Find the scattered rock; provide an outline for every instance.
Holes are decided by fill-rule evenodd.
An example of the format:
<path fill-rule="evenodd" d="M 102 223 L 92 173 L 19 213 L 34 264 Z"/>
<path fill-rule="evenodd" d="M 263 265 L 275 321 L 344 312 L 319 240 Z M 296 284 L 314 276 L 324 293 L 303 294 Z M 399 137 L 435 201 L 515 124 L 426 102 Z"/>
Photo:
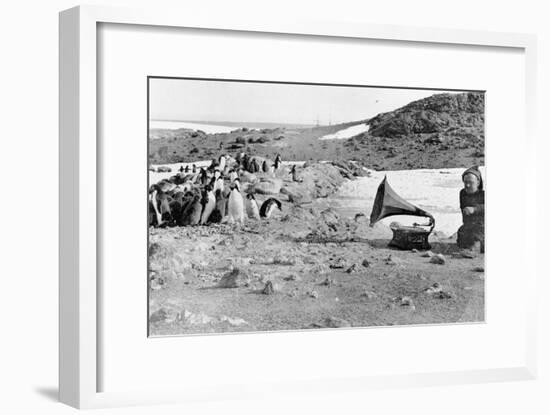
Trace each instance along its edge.
<path fill-rule="evenodd" d="M 248 325 L 249 323 L 243 319 L 241 318 L 231 318 L 227 316 L 223 315 L 220 318 L 220 322 L 226 322 L 233 326 L 237 326 Z"/>
<path fill-rule="evenodd" d="M 253 261 L 253 258 L 245 257 L 238 257 L 234 258 L 228 258 L 230 262 L 233 267 L 239 267 L 246 266 L 250 265 Z"/>
<path fill-rule="evenodd" d="M 335 269 L 342 269 L 346 267 L 347 265 L 346 261 L 343 258 L 339 258 L 333 262 L 329 265 L 330 268 Z"/>
<path fill-rule="evenodd" d="M 163 278 L 157 276 L 150 278 L 150 288 L 153 290 L 158 290 L 162 289 L 165 285 L 165 282 Z"/>
<path fill-rule="evenodd" d="M 413 253 L 418 253 L 419 252 L 418 249 L 414 248 L 410 251 Z"/>
<path fill-rule="evenodd" d="M 424 290 L 427 294 L 432 294 L 437 293 L 442 291 L 442 288 L 440 284 L 436 282 L 432 285 Z"/>
<path fill-rule="evenodd" d="M 413 299 L 407 296 L 404 296 L 399 299 L 399 304 L 402 306 L 407 306 L 414 307 L 414 304 Z"/>
<path fill-rule="evenodd" d="M 167 316 L 167 311 L 163 308 L 161 308 L 150 314 L 149 319 L 149 323 L 154 323 L 161 322 L 165 320 Z"/>
<path fill-rule="evenodd" d="M 313 291 L 308 292 L 308 295 L 309 297 L 317 299 L 318 298 L 318 294 L 315 290 L 311 290 Z"/>
<path fill-rule="evenodd" d="M 273 259 L 273 264 L 278 265 L 287 265 L 289 266 L 296 265 L 296 259 L 294 258 L 289 258 L 281 256 L 278 256 Z"/>
<path fill-rule="evenodd" d="M 377 294 L 375 292 L 367 290 L 365 290 L 361 295 L 361 297 L 364 297 L 370 300 L 376 298 L 377 296 Z"/>
<path fill-rule="evenodd" d="M 295 274 L 292 274 L 284 278 L 285 281 L 301 281 L 301 277 Z"/>
<path fill-rule="evenodd" d="M 334 284 L 334 282 L 332 278 L 328 277 L 326 277 L 326 279 L 320 284 L 326 286 L 330 286 Z"/>
<path fill-rule="evenodd" d="M 366 259 L 365 258 L 362 262 L 362 266 L 366 268 L 370 267 L 370 262 Z"/>
<path fill-rule="evenodd" d="M 218 285 L 219 288 L 236 288 L 240 285 L 244 285 L 247 282 L 249 282 L 249 277 L 244 271 L 239 268 L 235 268 L 223 276 L 219 282 Z"/>
<path fill-rule="evenodd" d="M 484 272 L 484 267 L 482 266 L 477 266 L 479 267 L 474 267 L 473 270 L 475 272 Z"/>
<path fill-rule="evenodd" d="M 446 263 L 446 259 L 444 255 L 442 254 L 438 254 L 431 257 L 429 262 L 433 264 L 443 265 Z"/>
<path fill-rule="evenodd" d="M 336 328 L 351 327 L 351 325 L 348 321 L 341 318 L 331 316 L 326 318 L 321 322 L 317 324 L 319 328 Z"/>
<path fill-rule="evenodd" d="M 346 271 L 346 273 L 352 273 L 357 272 L 357 263 L 356 265 L 355 263 L 351 265 Z"/>
<path fill-rule="evenodd" d="M 191 325 L 205 325 L 210 323 L 214 321 L 214 318 L 210 317 L 202 312 L 198 313 L 193 313 L 187 310 L 183 310 L 180 317 L 181 321 L 186 324 Z"/>
<path fill-rule="evenodd" d="M 327 265 L 323 264 L 316 264 L 316 265 L 310 268 L 309 271 L 314 274 L 325 274 L 330 272 L 330 268 Z"/>
<path fill-rule="evenodd" d="M 398 258 L 395 257 L 390 254 L 385 260 L 384 259 L 386 265 L 390 265 L 392 266 L 399 265 L 402 261 Z"/>
<path fill-rule="evenodd" d="M 269 280 L 268 280 L 265 285 L 262 291 L 262 294 L 267 295 L 272 295 L 274 294 L 274 290 L 273 283 Z"/>
<path fill-rule="evenodd" d="M 451 293 L 444 291 L 440 291 L 436 293 L 434 297 L 440 299 L 450 299 L 453 297 Z"/>

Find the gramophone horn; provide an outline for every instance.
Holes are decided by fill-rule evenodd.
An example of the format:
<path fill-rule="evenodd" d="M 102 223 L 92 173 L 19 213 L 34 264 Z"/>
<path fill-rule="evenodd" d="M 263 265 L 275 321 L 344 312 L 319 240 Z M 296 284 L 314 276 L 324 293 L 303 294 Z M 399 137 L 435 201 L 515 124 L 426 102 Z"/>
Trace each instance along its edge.
<path fill-rule="evenodd" d="M 380 220 L 386 217 L 397 215 L 406 215 L 427 217 L 433 219 L 432 215 L 401 198 L 390 186 L 385 175 L 384 179 L 378 188 L 373 207 L 370 218 L 370 225 L 372 226 Z"/>

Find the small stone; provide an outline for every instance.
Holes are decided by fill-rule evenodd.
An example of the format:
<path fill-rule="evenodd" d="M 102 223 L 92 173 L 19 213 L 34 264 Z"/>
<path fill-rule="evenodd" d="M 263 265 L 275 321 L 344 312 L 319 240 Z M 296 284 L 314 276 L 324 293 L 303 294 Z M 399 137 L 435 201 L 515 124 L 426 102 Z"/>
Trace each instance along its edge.
<path fill-rule="evenodd" d="M 185 309 L 180 316 L 180 320 L 186 324 L 191 325 L 205 325 L 210 323 L 215 319 L 207 315 L 202 312 L 198 313 L 193 313 Z"/>
<path fill-rule="evenodd" d="M 301 281 L 301 277 L 295 274 L 291 274 L 291 275 L 285 277 L 284 280 L 287 281 Z"/>
<path fill-rule="evenodd" d="M 285 265 L 289 266 L 296 265 L 296 259 L 292 258 L 289 258 L 281 256 L 278 256 L 273 259 L 273 264 L 280 265 Z"/>
<path fill-rule="evenodd" d="M 435 254 L 431 251 L 429 250 L 425 252 L 421 255 L 421 257 L 425 257 L 430 258 L 434 256 Z"/>
<path fill-rule="evenodd" d="M 218 288 L 237 288 L 241 282 L 244 286 L 244 283 L 249 282 L 249 278 L 247 274 L 238 268 L 234 268 L 233 270 L 225 274 L 221 279 L 218 284 Z"/>
<path fill-rule="evenodd" d="M 418 249 L 414 248 L 410 251 L 413 253 L 418 253 L 419 252 Z"/>
<path fill-rule="evenodd" d="M 268 280 L 265 285 L 262 291 L 262 294 L 267 295 L 272 295 L 274 294 L 274 290 L 273 283 L 269 280 Z"/>
<path fill-rule="evenodd" d="M 367 290 L 365 290 L 361 295 L 361 297 L 365 297 L 369 300 L 377 297 L 377 294 L 375 292 Z"/>
<path fill-rule="evenodd" d="M 314 290 L 312 290 L 312 291 L 308 293 L 309 297 L 317 299 L 318 297 L 318 293 Z"/>
<path fill-rule="evenodd" d="M 474 267 L 473 270 L 475 272 L 484 272 L 484 267 L 482 266 L 477 266 L 479 267 Z"/>
<path fill-rule="evenodd" d="M 443 265 L 446 263 L 446 259 L 443 254 L 438 254 L 431 257 L 429 262 L 433 264 Z"/>
<path fill-rule="evenodd" d="M 386 265 L 390 265 L 392 266 L 399 265 L 401 262 L 402 261 L 398 258 L 397 258 L 390 254 L 384 261 L 385 261 Z"/>
<path fill-rule="evenodd" d="M 339 258 L 328 266 L 333 269 L 342 269 L 346 267 L 347 266 L 346 262 L 343 258 Z"/>
<path fill-rule="evenodd" d="M 414 304 L 413 299 L 407 296 L 402 296 L 404 297 L 401 297 L 399 302 L 401 306 L 405 306 L 414 307 Z"/>
<path fill-rule="evenodd" d="M 161 308 L 153 312 L 149 317 L 149 322 L 152 323 L 160 322 L 165 320 L 167 315 L 167 313 L 165 309 Z"/>
<path fill-rule="evenodd" d="M 366 268 L 370 267 L 370 262 L 366 259 L 365 258 L 362 262 L 362 266 Z"/>
<path fill-rule="evenodd" d="M 357 266 L 356 264 L 352 264 L 346 271 L 346 273 L 352 273 L 357 272 Z"/>
<path fill-rule="evenodd" d="M 150 315 L 149 320 L 152 323 L 159 322 L 172 323 L 178 319 L 179 315 L 178 311 L 172 306 L 168 305 L 167 307 L 162 307 L 154 312 Z"/>
<path fill-rule="evenodd" d="M 424 290 L 426 293 L 431 294 L 437 293 L 442 291 L 442 288 L 440 284 L 436 282 L 432 285 Z"/>
<path fill-rule="evenodd" d="M 441 291 L 436 293 L 435 298 L 442 299 L 450 299 L 453 297 L 451 293 L 443 291 Z"/>
<path fill-rule="evenodd" d="M 220 321 L 222 322 L 226 322 L 233 326 L 239 326 L 246 325 L 249 323 L 248 322 L 241 318 L 231 318 L 227 316 L 223 315 L 220 317 Z"/>
<path fill-rule="evenodd" d="M 336 328 L 351 327 L 351 325 L 348 321 L 341 318 L 331 316 L 324 319 L 319 325 L 320 327 L 327 328 Z"/>
<path fill-rule="evenodd" d="M 330 270 L 328 266 L 324 264 L 318 264 L 312 267 L 311 266 L 310 272 L 314 274 L 325 274 L 330 272 Z"/>
<path fill-rule="evenodd" d="M 326 279 L 320 284 L 326 286 L 330 286 L 334 284 L 334 282 L 332 278 L 328 277 L 326 277 Z"/>

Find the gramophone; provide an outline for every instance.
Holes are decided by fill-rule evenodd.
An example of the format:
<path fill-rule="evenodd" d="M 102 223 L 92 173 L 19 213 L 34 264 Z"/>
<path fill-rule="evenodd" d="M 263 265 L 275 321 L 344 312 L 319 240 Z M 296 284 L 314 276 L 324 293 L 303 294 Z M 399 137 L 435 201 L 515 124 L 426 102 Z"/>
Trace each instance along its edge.
<path fill-rule="evenodd" d="M 370 226 L 372 226 L 381 219 L 391 216 L 400 215 L 416 216 L 428 218 L 429 222 L 426 224 L 421 224 L 415 223 L 411 226 L 406 226 L 396 223 L 389 224 L 394 236 L 388 245 L 406 250 L 416 249 L 425 250 L 431 248 L 428 238 L 435 226 L 435 220 L 431 214 L 406 201 L 397 194 L 390 186 L 385 176 L 378 188 L 370 218 Z"/>

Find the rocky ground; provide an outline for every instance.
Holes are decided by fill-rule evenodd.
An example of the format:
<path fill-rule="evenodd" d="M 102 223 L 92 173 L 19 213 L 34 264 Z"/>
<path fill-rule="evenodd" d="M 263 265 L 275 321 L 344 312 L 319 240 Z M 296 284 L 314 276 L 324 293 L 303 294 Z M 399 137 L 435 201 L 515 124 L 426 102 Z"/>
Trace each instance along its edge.
<path fill-rule="evenodd" d="M 347 180 L 354 180 L 347 168 L 330 164 L 312 164 L 301 170 L 301 182 L 297 183 L 284 179 L 279 196 L 284 207 L 268 220 L 247 220 L 243 227 L 224 224 L 192 227 L 150 228 L 149 249 L 150 336 L 241 331 L 287 330 L 334 327 L 354 327 L 484 321 L 484 258 L 465 259 L 458 256 L 454 239 L 431 235 L 432 252 L 397 251 L 386 247 L 392 235 L 389 228 L 381 224 L 371 228 L 366 217 L 353 218 L 341 217 L 324 203 L 325 197 L 333 193 Z M 293 193 L 303 196 L 299 201 L 292 199 Z M 257 194 L 259 201 L 272 196 Z"/>

